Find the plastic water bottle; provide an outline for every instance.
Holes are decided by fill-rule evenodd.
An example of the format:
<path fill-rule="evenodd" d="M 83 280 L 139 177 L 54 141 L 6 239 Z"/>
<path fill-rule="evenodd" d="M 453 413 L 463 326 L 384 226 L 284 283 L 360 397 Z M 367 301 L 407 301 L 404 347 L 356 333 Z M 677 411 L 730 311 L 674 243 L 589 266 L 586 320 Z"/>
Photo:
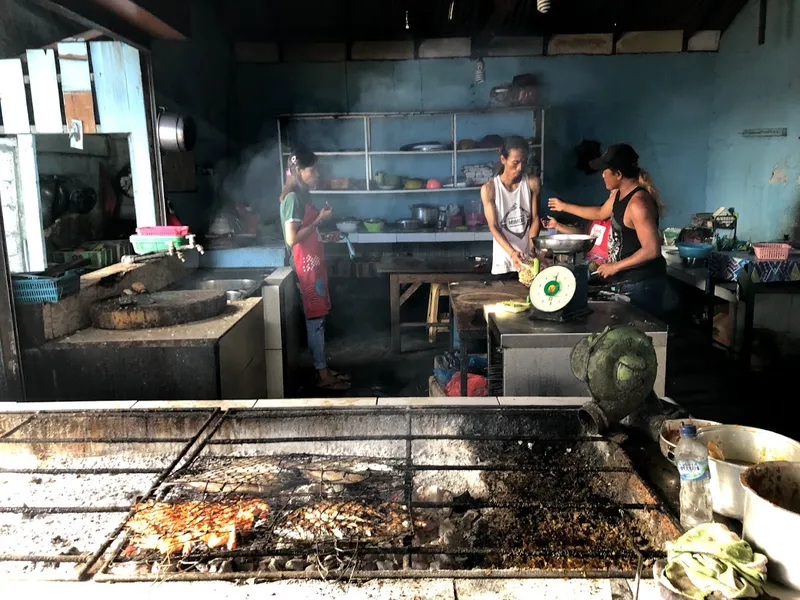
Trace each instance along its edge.
<path fill-rule="evenodd" d="M 713 518 L 710 485 L 710 474 L 708 462 L 708 452 L 706 446 L 696 438 L 697 434 L 695 425 L 680 425 L 680 439 L 675 450 L 675 459 L 680 476 L 681 483 L 680 496 L 680 521 L 682 526 L 688 530 L 700 524 L 711 522 Z"/>

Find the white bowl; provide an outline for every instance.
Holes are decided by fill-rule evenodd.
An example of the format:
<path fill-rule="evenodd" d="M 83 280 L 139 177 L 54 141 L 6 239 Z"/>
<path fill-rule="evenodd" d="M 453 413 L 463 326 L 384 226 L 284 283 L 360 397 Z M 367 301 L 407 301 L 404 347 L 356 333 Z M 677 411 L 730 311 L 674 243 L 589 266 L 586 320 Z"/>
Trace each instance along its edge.
<path fill-rule="evenodd" d="M 358 229 L 359 222 L 355 221 L 346 221 L 344 222 L 340 222 L 336 224 L 338 230 L 343 233 L 355 233 Z"/>

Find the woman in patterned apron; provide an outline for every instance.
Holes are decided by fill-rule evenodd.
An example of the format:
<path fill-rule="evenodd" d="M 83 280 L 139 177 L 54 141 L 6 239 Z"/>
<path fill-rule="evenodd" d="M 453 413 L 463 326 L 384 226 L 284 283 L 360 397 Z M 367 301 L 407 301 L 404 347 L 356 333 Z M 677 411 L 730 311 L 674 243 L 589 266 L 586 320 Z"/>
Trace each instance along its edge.
<path fill-rule="evenodd" d="M 566 212 L 588 220 L 600 220 L 611 219 L 611 229 L 608 240 L 608 263 L 598 266 L 597 273 L 612 283 L 619 292 L 630 297 L 631 303 L 657 317 L 665 317 L 666 264 L 661 252 L 661 236 L 659 230 L 659 216 L 662 209 L 658 195 L 644 170 L 640 168 L 638 162 L 639 156 L 629 144 L 617 144 L 609 147 L 603 155 L 589 163 L 592 168 L 601 173 L 606 187 L 612 194 L 602 206 L 583 206 L 568 204 L 557 198 L 549 198 L 548 205 L 552 210 Z"/>
<path fill-rule="evenodd" d="M 318 230 L 320 223 L 332 218 L 332 209 L 327 205 L 320 210 L 314 207 L 311 201 L 310 189 L 316 186 L 318 176 L 316 166 L 317 157 L 311 152 L 298 151 L 289 158 L 290 175 L 281 193 L 280 215 L 290 262 L 296 274 L 304 308 L 308 341 L 317 374 L 317 387 L 330 391 L 345 391 L 350 388 L 349 377 L 328 368 L 325 350 L 325 320 L 331 308 L 326 267 L 324 260 L 324 244 Z"/>

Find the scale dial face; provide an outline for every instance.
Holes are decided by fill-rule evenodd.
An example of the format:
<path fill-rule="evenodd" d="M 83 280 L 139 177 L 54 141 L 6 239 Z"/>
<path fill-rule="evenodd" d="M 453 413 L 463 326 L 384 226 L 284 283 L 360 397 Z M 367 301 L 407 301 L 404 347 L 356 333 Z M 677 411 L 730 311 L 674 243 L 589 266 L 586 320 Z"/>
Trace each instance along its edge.
<path fill-rule="evenodd" d="M 575 276 L 571 270 L 562 266 L 551 266 L 540 272 L 536 277 L 530 287 L 530 297 L 532 305 L 540 311 L 549 313 L 558 311 L 567 306 L 574 296 L 576 291 L 576 281 Z"/>

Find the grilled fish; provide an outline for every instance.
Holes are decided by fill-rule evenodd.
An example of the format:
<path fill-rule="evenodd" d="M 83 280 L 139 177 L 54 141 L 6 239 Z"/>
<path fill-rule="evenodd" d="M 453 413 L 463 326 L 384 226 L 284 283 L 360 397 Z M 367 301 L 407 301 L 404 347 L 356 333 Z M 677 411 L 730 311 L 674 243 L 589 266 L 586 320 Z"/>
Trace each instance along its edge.
<path fill-rule="evenodd" d="M 391 538 L 405 535 L 411 531 L 411 525 L 405 506 L 393 503 L 370 504 L 362 501 L 337 501 L 323 500 L 292 511 L 275 531 L 279 536 L 302 541 L 316 541 L 336 539 L 342 540 L 360 538 Z"/>
<path fill-rule="evenodd" d="M 168 485 L 183 485 L 207 493 L 239 493 L 262 494 L 269 493 L 277 484 L 276 480 L 281 473 L 287 472 L 287 467 L 282 464 L 281 460 L 269 457 L 236 457 L 215 459 L 213 467 L 196 473 L 186 473 L 170 481 Z"/>
<path fill-rule="evenodd" d="M 235 549 L 237 535 L 251 530 L 256 520 L 268 514 L 270 509 L 266 503 L 255 499 L 237 499 L 220 502 L 189 501 L 176 503 L 150 502 L 137 504 L 134 508 L 135 512 L 125 526 L 130 533 L 133 550 L 137 548 L 158 550 L 162 555 L 171 555 L 179 551 L 186 555 L 191 551 L 194 544 L 203 542 L 210 548 L 225 546 L 230 550 Z"/>

